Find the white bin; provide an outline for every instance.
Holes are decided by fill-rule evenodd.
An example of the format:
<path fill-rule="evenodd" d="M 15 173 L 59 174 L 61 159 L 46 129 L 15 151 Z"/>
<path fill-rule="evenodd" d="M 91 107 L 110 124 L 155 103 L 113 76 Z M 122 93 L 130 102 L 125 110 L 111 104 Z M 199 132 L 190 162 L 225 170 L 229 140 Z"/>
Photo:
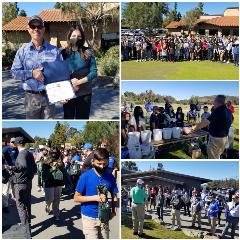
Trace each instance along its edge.
<path fill-rule="evenodd" d="M 163 128 L 163 139 L 167 140 L 171 139 L 172 135 L 172 128 Z"/>
<path fill-rule="evenodd" d="M 141 131 L 141 139 L 142 143 L 150 143 L 151 141 L 151 136 L 152 132 L 149 130 L 143 130 L 145 131 Z"/>
<path fill-rule="evenodd" d="M 180 138 L 181 134 L 181 128 L 179 127 L 173 127 L 173 128 L 172 132 L 173 130 L 172 134 L 173 138 L 178 139 Z"/>
<path fill-rule="evenodd" d="M 161 141 L 162 139 L 162 129 L 153 129 L 153 140 L 156 141 Z"/>

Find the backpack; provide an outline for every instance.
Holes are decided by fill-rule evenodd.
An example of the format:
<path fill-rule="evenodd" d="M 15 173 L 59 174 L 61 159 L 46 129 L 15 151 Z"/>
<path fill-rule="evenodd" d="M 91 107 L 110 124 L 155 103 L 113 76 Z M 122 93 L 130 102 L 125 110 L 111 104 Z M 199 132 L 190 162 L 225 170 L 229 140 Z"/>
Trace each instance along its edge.
<path fill-rule="evenodd" d="M 63 172 L 62 172 L 57 164 L 58 163 L 54 164 L 51 168 L 50 172 L 53 177 L 53 179 L 59 181 L 63 181 L 64 179 Z"/>
<path fill-rule="evenodd" d="M 68 170 L 68 174 L 72 176 L 73 175 L 81 175 L 81 170 L 80 165 L 75 162 L 71 163 L 71 164 Z"/>

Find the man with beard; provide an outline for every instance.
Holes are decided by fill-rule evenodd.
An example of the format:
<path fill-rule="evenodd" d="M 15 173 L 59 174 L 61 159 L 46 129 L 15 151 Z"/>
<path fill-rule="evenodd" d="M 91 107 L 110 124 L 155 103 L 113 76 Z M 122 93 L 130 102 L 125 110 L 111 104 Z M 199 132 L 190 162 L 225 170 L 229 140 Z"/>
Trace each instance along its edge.
<path fill-rule="evenodd" d="M 22 80 L 22 85 L 25 92 L 25 101 L 26 119 L 53 119 L 55 114 L 55 105 L 49 103 L 44 83 L 44 78 L 42 64 L 44 62 L 53 62 L 62 61 L 62 57 L 60 52 L 58 48 L 49 44 L 43 37 L 44 36 L 45 28 L 43 20 L 39 16 L 35 15 L 29 19 L 27 29 L 31 37 L 31 42 L 26 44 L 19 49 L 16 54 L 11 70 L 12 75 L 14 79 L 18 80 Z"/>
<path fill-rule="evenodd" d="M 93 168 L 83 174 L 79 179 L 74 197 L 74 202 L 81 202 L 81 207 L 83 230 L 86 239 L 100 239 L 98 238 L 109 239 L 109 220 L 115 216 L 116 216 L 116 208 L 118 188 L 117 187 L 116 180 L 113 175 L 108 173 L 106 169 L 108 165 L 109 153 L 105 148 L 100 148 L 95 151 L 92 164 Z M 109 205 L 107 196 L 109 191 L 112 197 L 111 206 L 111 210 Z"/>

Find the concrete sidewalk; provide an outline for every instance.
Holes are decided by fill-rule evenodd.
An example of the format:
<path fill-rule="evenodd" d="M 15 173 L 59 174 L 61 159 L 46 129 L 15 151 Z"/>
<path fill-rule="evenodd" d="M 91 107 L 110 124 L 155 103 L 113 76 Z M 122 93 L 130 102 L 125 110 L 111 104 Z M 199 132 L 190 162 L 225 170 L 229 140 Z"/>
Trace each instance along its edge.
<path fill-rule="evenodd" d="M 33 217 L 32 222 L 32 238 L 37 239 L 83 239 L 84 237 L 82 230 L 82 222 L 79 213 L 79 204 L 74 203 L 72 197 L 65 195 L 61 197 L 60 208 L 61 211 L 60 220 L 58 223 L 53 221 L 53 215 L 48 215 L 45 211 L 45 202 L 44 197 L 41 192 L 37 192 L 37 176 L 35 176 L 33 180 L 32 197 L 32 213 Z M 20 222 L 17 211 L 14 201 L 11 201 L 10 212 L 8 213 L 3 213 L 2 218 L 2 223 L 3 233 L 12 226 Z M 110 221 L 110 239 L 119 239 L 119 229 L 120 215 L 118 210 L 117 216 Z M 4 239 L 4 233 L 3 236 Z"/>
<path fill-rule="evenodd" d="M 114 86 L 109 78 L 105 81 L 101 78 L 99 81 L 95 80 L 93 84 L 92 97 L 90 119 L 98 120 L 105 119 L 111 120 L 112 119 L 119 119 L 119 87 Z M 24 98 L 24 92 L 21 85 L 21 81 L 15 80 L 11 78 L 4 78 L 2 81 L 2 119 L 25 119 Z M 63 111 L 62 104 L 58 103 L 56 106 L 56 112 L 55 119 L 63 119 Z"/>

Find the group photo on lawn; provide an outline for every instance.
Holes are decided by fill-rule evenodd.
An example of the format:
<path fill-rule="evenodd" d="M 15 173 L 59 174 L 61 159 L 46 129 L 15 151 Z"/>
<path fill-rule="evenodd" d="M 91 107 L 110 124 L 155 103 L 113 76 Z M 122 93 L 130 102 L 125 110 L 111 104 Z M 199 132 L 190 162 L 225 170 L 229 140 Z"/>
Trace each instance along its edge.
<path fill-rule="evenodd" d="M 119 111 L 117 107 L 119 102 L 119 3 L 69 2 L 21 3 L 3 2 L 2 28 L 3 42 L 2 46 L 3 58 L 2 64 L 3 72 L 3 119 L 111 119 L 118 119 Z"/>
<path fill-rule="evenodd" d="M 121 86 L 122 95 L 121 100 L 121 159 L 169 159 L 176 158 L 187 159 L 191 158 L 214 159 L 226 158 L 229 159 L 239 159 L 239 86 L 238 82 L 230 81 L 211 81 L 206 82 L 200 81 L 153 81 L 124 81 Z"/>
<path fill-rule="evenodd" d="M 156 80 L 192 80 L 196 79 L 209 80 L 215 80 L 219 79 L 228 80 L 237 80 L 239 77 L 239 4 L 238 2 L 177 2 L 173 3 L 155 2 L 122 3 L 121 36 L 121 65 L 122 79 L 127 80 L 141 80 L 145 79 Z"/>
<path fill-rule="evenodd" d="M 120 220 L 118 208 L 120 195 L 118 189 L 120 183 L 119 160 L 119 125 L 116 121 L 95 122 L 91 121 L 85 122 L 59 122 L 55 121 L 37 122 L 39 121 L 29 122 L 4 121 L 2 131 L 2 155 L 2 239 L 9 239 L 94 239 L 119 239 L 119 231 L 118 227 Z"/>
<path fill-rule="evenodd" d="M 121 226 L 122 239 L 217 239 L 239 239 L 239 230 L 238 226 L 239 218 L 239 163 L 236 161 L 178 161 L 164 161 L 160 162 L 152 161 L 141 161 L 136 162 L 128 161 L 123 161 L 121 165 Z"/>

